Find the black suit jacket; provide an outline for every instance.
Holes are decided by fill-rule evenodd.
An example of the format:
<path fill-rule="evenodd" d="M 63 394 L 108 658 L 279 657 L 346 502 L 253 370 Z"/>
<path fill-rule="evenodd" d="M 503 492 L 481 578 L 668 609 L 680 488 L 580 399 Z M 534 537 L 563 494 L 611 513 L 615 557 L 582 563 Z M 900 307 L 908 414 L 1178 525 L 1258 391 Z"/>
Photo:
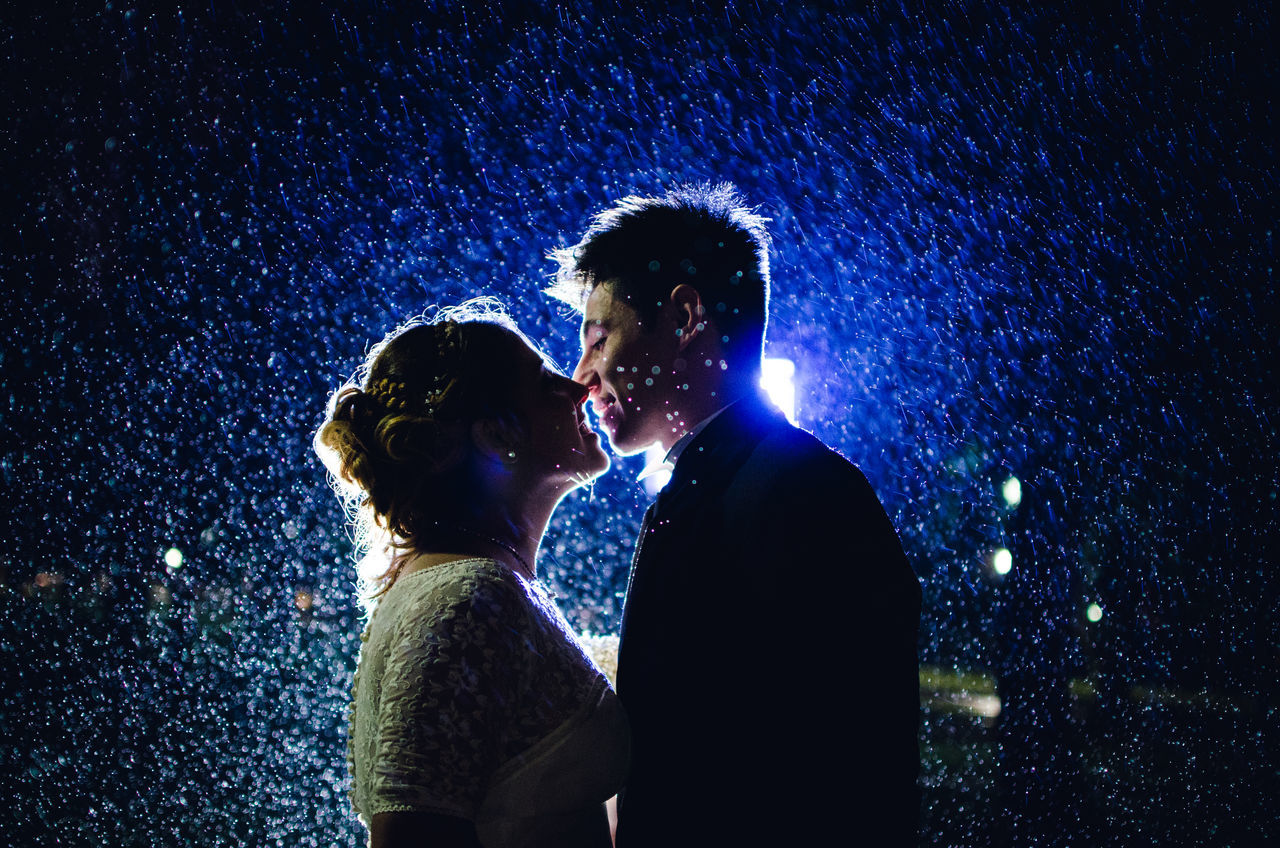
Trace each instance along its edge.
<path fill-rule="evenodd" d="M 670 482 L 646 515 L 625 600 L 616 686 L 633 728 L 632 767 L 619 804 L 618 848 L 689 845 L 914 845 L 918 818 L 918 678 L 916 646 L 921 592 L 884 510 L 861 472 L 810 434 L 793 427 L 762 397 L 751 396 L 729 406 L 681 454 Z"/>

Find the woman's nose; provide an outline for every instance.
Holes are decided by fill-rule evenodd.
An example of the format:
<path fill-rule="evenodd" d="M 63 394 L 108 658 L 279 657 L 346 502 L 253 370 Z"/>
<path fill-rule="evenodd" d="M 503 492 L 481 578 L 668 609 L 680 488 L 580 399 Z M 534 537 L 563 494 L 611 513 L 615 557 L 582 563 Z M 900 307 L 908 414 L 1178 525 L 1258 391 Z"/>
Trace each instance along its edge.
<path fill-rule="evenodd" d="M 590 391 L 588 387 L 579 381 L 567 377 L 561 376 L 559 386 L 559 391 L 572 399 L 574 403 L 579 405 L 585 401 L 589 395 Z"/>
<path fill-rule="evenodd" d="M 573 380 L 589 389 L 592 385 L 593 373 L 589 367 L 587 354 L 584 353 L 577 364 L 572 376 Z"/>

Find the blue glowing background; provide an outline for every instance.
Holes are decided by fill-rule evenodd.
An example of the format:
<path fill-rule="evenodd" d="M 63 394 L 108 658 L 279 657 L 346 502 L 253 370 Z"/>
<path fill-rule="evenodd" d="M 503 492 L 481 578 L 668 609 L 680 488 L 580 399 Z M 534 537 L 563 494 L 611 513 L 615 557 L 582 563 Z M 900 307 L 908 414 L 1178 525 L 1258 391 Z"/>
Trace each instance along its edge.
<path fill-rule="evenodd" d="M 677 5 L 661 11 L 576 3 L 549 9 L 393 12 L 380 4 L 160 7 L 114 2 L 6 14 L 4 169 L 1 467 L 6 493 L 0 568 L 0 758 L 5 844 L 357 844 L 362 837 L 346 803 L 345 708 L 359 634 L 343 518 L 308 447 L 327 397 L 375 339 L 409 313 L 478 294 L 497 294 L 561 363 L 575 356 L 576 324 L 540 292 L 551 270 L 546 251 L 575 241 L 589 216 L 622 195 L 693 181 L 730 179 L 773 220 L 775 285 L 768 353 L 796 361 L 799 421 L 859 464 L 882 496 L 924 586 L 924 845 L 969 845 L 1091 838 L 1171 845 L 1251 845 L 1278 838 L 1277 793 L 1276 391 L 1274 13 L 1270 4 L 1120 5 L 1096 16 L 951 2 L 924 11 L 893 3 L 859 14 L 828 4 Z M 615 633 L 630 550 L 646 498 L 627 461 L 559 511 L 539 561 L 572 620 L 594 633 Z M 999 694 L 1001 721 L 960 705 Z M 1022 480 L 1024 502 L 1011 509 L 1000 493 L 1010 475 Z M 996 575 L 992 555 L 1010 549 L 1013 571 Z"/>

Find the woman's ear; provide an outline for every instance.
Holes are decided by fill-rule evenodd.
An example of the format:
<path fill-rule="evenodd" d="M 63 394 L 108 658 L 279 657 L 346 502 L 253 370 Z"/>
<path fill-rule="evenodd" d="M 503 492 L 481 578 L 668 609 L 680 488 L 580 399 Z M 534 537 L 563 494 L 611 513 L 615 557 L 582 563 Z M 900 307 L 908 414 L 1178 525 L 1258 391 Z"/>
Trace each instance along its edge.
<path fill-rule="evenodd" d="M 705 309 L 698 290 L 691 285 L 681 283 L 672 290 L 669 300 L 674 310 L 676 326 L 679 338 L 678 349 L 682 350 L 706 329 Z"/>
<path fill-rule="evenodd" d="M 442 427 L 437 434 L 436 439 L 426 458 L 426 464 L 431 473 L 441 473 L 454 469 L 464 461 L 469 448 L 464 430 L 460 427 Z"/>
<path fill-rule="evenodd" d="M 471 427 L 471 439 L 474 446 L 484 459 L 503 465 L 512 465 L 518 458 L 518 452 L 522 439 L 522 430 L 514 421 L 495 418 L 487 418 L 474 421 Z"/>

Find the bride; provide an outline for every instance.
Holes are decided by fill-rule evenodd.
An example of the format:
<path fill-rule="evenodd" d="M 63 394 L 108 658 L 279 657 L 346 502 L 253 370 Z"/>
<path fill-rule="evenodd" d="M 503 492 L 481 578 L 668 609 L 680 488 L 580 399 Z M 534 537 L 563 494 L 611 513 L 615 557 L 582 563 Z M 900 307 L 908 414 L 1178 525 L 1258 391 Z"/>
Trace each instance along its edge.
<path fill-rule="evenodd" d="M 334 393 L 315 445 L 355 513 L 358 546 L 377 567 L 361 579 L 370 616 L 363 634 L 350 717 L 349 756 L 353 805 L 375 846 L 610 846 L 604 803 L 622 784 L 630 751 L 626 716 L 602 673 L 585 654 L 558 608 L 536 580 L 536 552 L 552 512 L 564 495 L 606 471 L 609 461 L 583 414 L 586 388 L 557 372 L 491 302 L 471 302 L 407 324 L 372 349 L 357 381 Z"/>

